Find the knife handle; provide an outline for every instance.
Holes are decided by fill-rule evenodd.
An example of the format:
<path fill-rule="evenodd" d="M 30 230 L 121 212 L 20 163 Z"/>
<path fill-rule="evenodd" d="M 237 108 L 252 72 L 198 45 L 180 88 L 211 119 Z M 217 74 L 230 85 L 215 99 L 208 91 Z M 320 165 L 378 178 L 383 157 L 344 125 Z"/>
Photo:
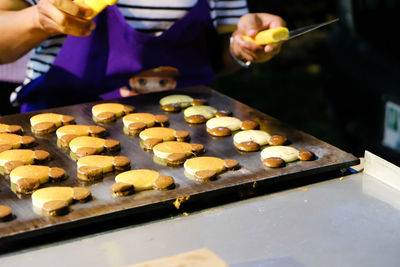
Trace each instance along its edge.
<path fill-rule="evenodd" d="M 258 45 L 266 45 L 279 42 L 288 38 L 289 36 L 289 32 L 288 28 L 284 27 L 278 27 L 259 32 L 254 38 L 252 38 L 246 35 L 243 36 L 243 39 L 246 41 L 252 42 Z"/>
<path fill-rule="evenodd" d="M 90 20 L 100 13 L 101 11 L 109 5 L 113 5 L 117 3 L 119 1 L 117 0 L 72 0 L 75 2 L 79 4 L 88 6 L 89 7 L 93 10 L 93 14 L 89 17 L 85 18 L 89 20 Z"/>

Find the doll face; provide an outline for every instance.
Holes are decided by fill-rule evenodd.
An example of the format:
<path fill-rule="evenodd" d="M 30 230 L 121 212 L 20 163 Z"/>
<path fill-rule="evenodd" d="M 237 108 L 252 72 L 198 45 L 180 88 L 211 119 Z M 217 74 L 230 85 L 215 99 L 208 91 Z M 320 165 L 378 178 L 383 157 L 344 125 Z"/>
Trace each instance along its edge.
<path fill-rule="evenodd" d="M 149 76 L 143 77 L 139 76 L 135 76 L 130 79 L 129 82 L 132 89 L 134 91 L 138 93 L 142 93 L 158 91 L 169 90 L 174 89 L 176 86 L 176 82 L 174 78 L 175 77 L 167 77 Z"/>

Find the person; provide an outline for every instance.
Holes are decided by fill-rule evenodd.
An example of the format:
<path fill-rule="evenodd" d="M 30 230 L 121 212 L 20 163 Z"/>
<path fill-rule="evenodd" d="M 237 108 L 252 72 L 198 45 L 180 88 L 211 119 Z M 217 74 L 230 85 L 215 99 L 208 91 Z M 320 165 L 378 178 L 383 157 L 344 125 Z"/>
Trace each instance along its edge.
<path fill-rule="evenodd" d="M 175 68 L 180 77 L 172 77 L 176 82 L 175 88 L 197 85 L 208 85 L 217 74 L 233 72 L 239 65 L 246 66 L 250 63 L 266 62 L 280 51 L 281 43 L 262 46 L 243 40 L 242 35 L 254 37 L 259 31 L 286 25 L 281 17 L 266 13 L 248 13 L 246 0 L 230 1 L 206 0 L 180 0 L 171 2 L 166 0 L 120 0 L 116 5 L 108 7 L 92 20 L 87 19 L 94 13 L 89 7 L 69 0 L 0 0 L 0 64 L 14 61 L 34 49 L 27 68 L 27 77 L 22 85 L 13 92 L 10 98 L 13 103 L 21 106 L 21 112 L 130 95 L 136 92 L 129 85 L 139 73 L 156 69 Z M 151 86 L 151 91 L 164 89 Z M 232 28 L 236 25 L 236 29 L 231 36 Z M 161 84 L 166 79 L 159 79 Z M 138 81 L 146 82 L 145 78 Z"/>

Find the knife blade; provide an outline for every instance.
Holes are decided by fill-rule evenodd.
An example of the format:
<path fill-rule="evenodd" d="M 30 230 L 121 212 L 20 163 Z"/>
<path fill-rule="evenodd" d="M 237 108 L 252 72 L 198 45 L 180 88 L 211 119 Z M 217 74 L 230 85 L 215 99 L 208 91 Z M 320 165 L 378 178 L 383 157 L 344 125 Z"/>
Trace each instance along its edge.
<path fill-rule="evenodd" d="M 252 42 L 258 45 L 266 45 L 283 41 L 290 40 L 297 37 L 317 29 L 330 24 L 338 21 L 339 19 L 338 18 L 325 22 L 311 25 L 300 28 L 290 31 L 285 27 L 279 27 L 266 30 L 260 32 L 253 38 L 246 35 L 243 36 L 243 39 L 247 41 Z"/>

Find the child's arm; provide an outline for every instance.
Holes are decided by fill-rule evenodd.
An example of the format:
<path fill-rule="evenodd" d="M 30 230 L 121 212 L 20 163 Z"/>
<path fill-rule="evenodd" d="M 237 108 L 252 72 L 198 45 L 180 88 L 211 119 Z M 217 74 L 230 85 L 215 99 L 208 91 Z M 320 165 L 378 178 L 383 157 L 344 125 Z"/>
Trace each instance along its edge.
<path fill-rule="evenodd" d="M 78 36 L 88 36 L 95 26 L 93 22 L 83 18 L 90 16 L 92 12 L 89 8 L 81 6 L 69 0 L 41 0 L 36 6 L 27 7 L 22 0 L 0 0 L 0 64 L 9 63 L 21 57 L 50 36 L 58 34 L 68 34 Z"/>

